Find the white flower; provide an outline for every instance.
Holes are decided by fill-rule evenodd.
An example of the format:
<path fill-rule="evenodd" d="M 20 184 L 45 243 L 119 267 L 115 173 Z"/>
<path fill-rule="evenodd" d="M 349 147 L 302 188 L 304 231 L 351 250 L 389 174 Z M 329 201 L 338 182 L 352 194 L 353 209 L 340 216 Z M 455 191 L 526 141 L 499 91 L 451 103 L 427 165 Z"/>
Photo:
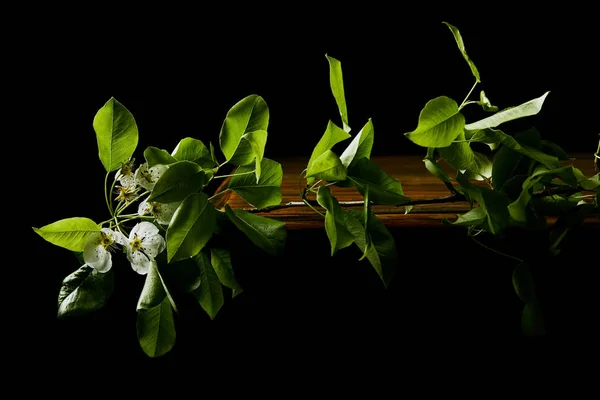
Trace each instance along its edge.
<path fill-rule="evenodd" d="M 144 200 L 139 205 L 138 210 L 138 214 L 142 216 L 143 215 L 151 214 L 155 217 L 157 222 L 164 225 L 169 225 L 172 218 L 175 212 L 181 203 L 182 202 L 166 203 L 161 203 Z"/>
<path fill-rule="evenodd" d="M 150 191 L 153 189 L 155 184 L 162 174 L 168 167 L 163 164 L 156 165 L 150 168 L 149 169 L 147 163 L 143 163 L 135 172 L 135 177 L 137 184 Z"/>
<path fill-rule="evenodd" d="M 118 170 L 116 174 L 118 180 L 122 187 L 129 188 L 130 190 L 134 190 L 136 186 L 136 181 L 134 171 L 135 161 L 134 157 L 127 162 L 122 165 L 121 169 Z"/>
<path fill-rule="evenodd" d="M 127 257 L 131 264 L 133 269 L 139 274 L 143 275 L 147 274 L 154 261 L 154 258 L 166 248 L 166 243 L 164 239 L 159 233 L 159 229 L 152 223 L 144 221 L 136 225 L 132 230 L 128 239 L 123 236 L 127 253 Z"/>
<path fill-rule="evenodd" d="M 112 266 L 112 260 L 110 251 L 116 247 L 115 243 L 124 244 L 123 235 L 119 232 L 114 232 L 107 228 L 102 228 L 100 232 L 94 234 L 89 237 L 83 251 L 83 255 L 85 263 L 100 272 L 104 273 L 110 270 Z"/>

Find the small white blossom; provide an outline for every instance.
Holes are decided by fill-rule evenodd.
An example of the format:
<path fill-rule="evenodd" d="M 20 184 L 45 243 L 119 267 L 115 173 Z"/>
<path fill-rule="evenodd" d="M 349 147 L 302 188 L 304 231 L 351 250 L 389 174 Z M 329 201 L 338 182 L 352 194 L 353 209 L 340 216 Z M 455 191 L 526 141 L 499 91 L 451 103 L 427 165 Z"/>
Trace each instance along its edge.
<path fill-rule="evenodd" d="M 153 189 L 155 184 L 158 180 L 162 174 L 168 167 L 162 164 L 156 165 L 150 168 L 149 169 L 147 163 L 143 163 L 135 172 L 135 177 L 137 184 L 150 191 Z"/>
<path fill-rule="evenodd" d="M 139 274 L 143 275 L 147 274 L 154 261 L 154 258 L 166 248 L 166 243 L 164 239 L 159 233 L 159 229 L 152 223 L 145 221 L 136 225 L 132 230 L 128 239 L 121 235 L 125 241 L 125 245 L 127 253 L 127 257 L 131 264 L 133 269 Z"/>
<path fill-rule="evenodd" d="M 166 203 L 161 203 L 144 200 L 139 205 L 138 210 L 138 214 L 143 216 L 150 214 L 155 217 L 157 222 L 164 225 L 169 225 L 172 218 L 175 212 L 181 203 L 182 202 Z"/>
<path fill-rule="evenodd" d="M 83 257 L 86 264 L 100 272 L 104 273 L 110 270 L 112 266 L 112 259 L 110 251 L 116 247 L 115 243 L 124 244 L 123 235 L 119 232 L 114 232 L 107 228 L 102 228 L 100 232 L 94 234 L 89 237 L 83 251 Z"/>
<path fill-rule="evenodd" d="M 133 191 L 137 185 L 136 184 L 134 164 L 135 160 L 136 159 L 132 158 L 128 162 L 124 163 L 122 167 L 117 171 L 116 175 L 117 179 L 121 185 L 121 186 L 125 188 L 129 188 L 129 190 Z"/>

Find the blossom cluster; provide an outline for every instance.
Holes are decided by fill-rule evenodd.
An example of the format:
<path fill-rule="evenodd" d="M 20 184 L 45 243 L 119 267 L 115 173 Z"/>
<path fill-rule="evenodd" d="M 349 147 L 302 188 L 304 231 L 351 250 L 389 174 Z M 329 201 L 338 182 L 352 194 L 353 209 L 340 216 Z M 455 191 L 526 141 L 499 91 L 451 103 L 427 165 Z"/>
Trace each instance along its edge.
<path fill-rule="evenodd" d="M 127 237 L 118 226 L 114 229 L 104 228 L 88 237 L 83 254 L 85 263 L 99 272 L 104 273 L 110 270 L 112 266 L 112 259 L 111 252 L 115 250 L 118 245 L 122 246 L 133 269 L 138 273 L 143 275 L 148 273 L 157 255 L 163 251 L 166 247 L 165 239 L 160 235 L 160 229 L 153 222 L 143 221 L 135 225 Z M 165 165 L 157 165 L 149 168 L 146 162 L 134 169 L 134 160 L 132 159 L 116 172 L 116 196 L 115 200 L 130 204 L 137 200 L 141 200 L 137 212 L 137 217 L 152 216 L 159 225 L 168 225 L 180 203 L 161 203 L 149 201 L 141 198 L 145 193 L 150 193 L 163 172 L 169 167 Z M 142 188 L 144 193 L 139 194 Z"/>

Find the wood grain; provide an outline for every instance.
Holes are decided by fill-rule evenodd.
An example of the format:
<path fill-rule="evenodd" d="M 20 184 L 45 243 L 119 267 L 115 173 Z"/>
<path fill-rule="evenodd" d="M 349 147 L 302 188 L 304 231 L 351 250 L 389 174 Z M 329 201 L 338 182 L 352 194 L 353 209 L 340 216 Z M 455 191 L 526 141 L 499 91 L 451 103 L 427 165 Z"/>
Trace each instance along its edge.
<path fill-rule="evenodd" d="M 400 156 L 381 156 L 371 159 L 386 172 L 401 182 L 405 195 L 414 200 L 432 199 L 448 196 L 449 192 L 443 183 L 428 172 L 423 164 L 421 156 L 404 155 Z M 469 204 L 464 201 L 452 203 L 417 205 L 406 215 L 403 207 L 375 205 L 371 208 L 388 228 L 417 226 L 441 228 L 447 226 L 441 222 L 444 217 L 454 221 L 457 214 L 469 211 Z M 258 215 L 267 216 L 285 222 L 288 229 L 312 229 L 323 228 L 323 218 L 305 205 L 291 207 L 265 212 L 257 212 Z M 283 178 L 281 187 L 282 203 L 301 201 L 298 186 L 298 180 L 308 161 L 308 157 L 291 157 L 278 160 L 282 164 Z M 223 195 L 215 198 L 215 206 L 221 210 L 227 204 L 231 207 L 252 210 L 252 206 L 234 192 L 228 192 Z M 356 189 L 330 186 L 332 193 L 340 203 L 358 201 L 363 199 Z M 588 176 L 595 174 L 592 155 L 577 154 L 572 156 L 572 164 Z M 586 227 L 600 227 L 600 218 L 587 218 Z M 227 188 L 228 181 L 224 180 L 214 193 L 217 193 Z M 452 177 L 452 170 L 445 165 L 441 164 L 448 172 Z M 344 206 L 350 208 L 360 208 L 363 206 Z M 554 223 L 554 218 L 549 218 L 549 223 Z M 484 181 L 477 184 L 485 185 Z M 305 183 L 302 179 L 301 186 Z"/>

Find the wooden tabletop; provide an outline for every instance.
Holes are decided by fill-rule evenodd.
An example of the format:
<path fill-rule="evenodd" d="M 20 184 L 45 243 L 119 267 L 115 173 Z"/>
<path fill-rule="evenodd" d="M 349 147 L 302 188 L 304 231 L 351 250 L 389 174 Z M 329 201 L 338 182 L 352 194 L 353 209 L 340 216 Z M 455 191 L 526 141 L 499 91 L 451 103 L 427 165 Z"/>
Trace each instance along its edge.
<path fill-rule="evenodd" d="M 422 156 L 406 155 L 372 157 L 372 161 L 379 165 L 383 170 L 401 182 L 405 196 L 415 200 L 438 198 L 450 195 L 444 183 L 426 171 Z M 454 220 L 457 214 L 463 213 L 469 210 L 469 205 L 465 200 L 452 203 L 417 205 L 407 214 L 402 206 L 373 205 L 372 210 L 384 223 L 388 228 L 408 226 L 433 227 L 441 227 L 443 218 Z M 288 229 L 310 229 L 323 228 L 323 218 L 304 204 L 296 206 L 287 207 L 266 212 L 257 212 L 258 215 L 267 216 L 285 222 Z M 308 161 L 308 157 L 289 157 L 275 160 L 282 165 L 283 177 L 281 188 L 283 204 L 290 202 L 302 202 L 298 187 L 298 180 Z M 216 199 L 215 207 L 222 208 L 228 203 L 230 207 L 250 210 L 254 208 L 234 192 L 229 192 Z M 592 154 L 572 154 L 572 164 L 589 177 L 595 174 Z M 332 194 L 340 202 L 363 201 L 362 197 L 355 188 L 345 188 L 330 186 Z M 587 218 L 586 226 L 600 226 L 600 218 Z M 224 181 L 215 192 L 223 190 L 227 187 L 228 181 Z M 362 205 L 346 206 L 360 209 Z M 446 169 L 452 177 L 451 169 Z M 308 199 L 315 199 L 312 194 Z M 305 185 L 303 179 L 300 184 Z M 550 217 L 549 222 L 554 222 Z"/>

